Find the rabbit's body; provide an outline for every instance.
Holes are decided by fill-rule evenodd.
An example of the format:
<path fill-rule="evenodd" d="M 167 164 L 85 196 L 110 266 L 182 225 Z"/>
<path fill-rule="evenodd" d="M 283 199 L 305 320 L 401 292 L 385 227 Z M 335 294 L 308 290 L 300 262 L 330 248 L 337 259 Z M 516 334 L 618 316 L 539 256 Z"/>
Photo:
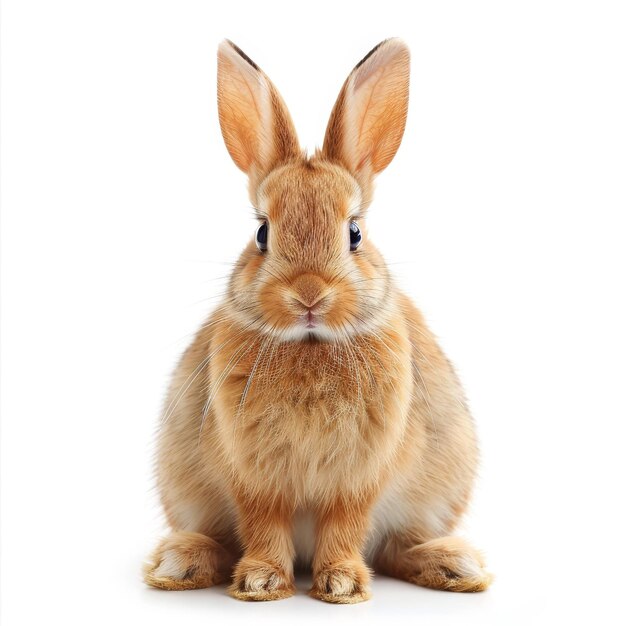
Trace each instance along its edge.
<path fill-rule="evenodd" d="M 232 156 L 251 176 L 251 195 L 262 220 L 271 227 L 271 251 L 264 255 L 250 242 L 236 265 L 225 300 L 196 335 L 174 374 L 158 444 L 158 484 L 172 534 L 159 547 L 145 573 L 148 583 L 169 589 L 207 586 L 234 575 L 232 594 L 243 599 L 273 599 L 293 594 L 293 562 L 314 566 L 313 596 L 333 602 L 354 602 L 367 598 L 368 566 L 423 585 L 458 590 L 480 590 L 490 582 L 477 553 L 459 540 L 447 537 L 466 508 L 476 468 L 477 454 L 473 425 L 454 371 L 411 301 L 396 288 L 377 249 L 369 241 L 355 254 L 346 249 L 345 225 L 370 202 L 370 176 L 392 158 L 382 150 L 368 158 L 370 174 L 338 164 L 333 127 L 342 109 L 334 111 L 323 151 L 310 158 L 297 152 L 285 106 L 266 81 L 277 130 L 273 145 L 251 149 L 248 131 L 240 135 L 241 115 L 229 127 L 233 104 L 223 110 L 222 127 Z M 238 79 L 222 88 L 240 90 L 241 77 L 250 72 L 252 92 L 263 74 L 236 48 L 221 49 Z M 249 160 L 281 150 L 286 153 L 265 172 L 249 165 Z M 405 48 L 391 50 L 401 64 Z M 254 112 L 265 110 L 255 101 Z"/>

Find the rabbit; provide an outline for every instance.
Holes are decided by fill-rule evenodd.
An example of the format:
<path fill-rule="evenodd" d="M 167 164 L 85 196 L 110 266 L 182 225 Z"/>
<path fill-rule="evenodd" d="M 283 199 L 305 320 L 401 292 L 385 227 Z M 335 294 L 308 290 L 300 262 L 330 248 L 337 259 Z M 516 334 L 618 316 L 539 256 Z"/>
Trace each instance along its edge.
<path fill-rule="evenodd" d="M 455 372 L 411 300 L 396 287 L 382 257 L 368 236 L 366 220 L 374 179 L 392 160 L 403 137 L 408 105 L 410 51 L 400 39 L 383 40 L 358 63 L 345 81 L 331 114 L 322 147 L 310 155 L 302 151 L 289 113 L 280 95 L 263 71 L 233 43 L 225 39 L 218 48 L 218 113 L 223 138 L 232 160 L 249 178 L 249 195 L 259 223 L 235 266 L 224 299 L 199 330 L 175 369 L 161 422 L 156 461 L 158 490 L 171 533 L 158 545 L 143 569 L 146 584 L 168 590 L 202 588 L 229 581 L 229 593 L 237 599 L 261 601 L 285 598 L 295 594 L 294 567 L 312 569 L 311 597 L 333 603 L 355 603 L 369 599 L 371 575 L 376 572 L 434 589 L 475 592 L 487 589 L 491 580 L 479 552 L 451 533 L 468 505 L 478 461 L 475 427 Z"/>

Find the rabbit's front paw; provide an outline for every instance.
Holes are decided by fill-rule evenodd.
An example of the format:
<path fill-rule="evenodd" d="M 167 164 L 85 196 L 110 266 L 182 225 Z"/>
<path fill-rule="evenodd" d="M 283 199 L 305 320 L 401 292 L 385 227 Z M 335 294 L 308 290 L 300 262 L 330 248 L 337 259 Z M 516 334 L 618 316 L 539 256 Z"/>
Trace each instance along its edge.
<path fill-rule="evenodd" d="M 356 562 L 343 562 L 322 569 L 315 574 L 313 587 L 310 591 L 310 596 L 327 602 L 344 604 L 361 602 L 369 599 L 371 595 L 368 587 L 370 578 L 369 572 L 364 564 Z"/>
<path fill-rule="evenodd" d="M 295 587 L 292 576 L 279 567 L 261 561 L 243 558 L 236 567 L 233 577 L 233 582 L 229 589 L 232 596 L 241 600 L 254 601 L 264 601 L 282 599 L 292 596 L 295 592 Z"/>

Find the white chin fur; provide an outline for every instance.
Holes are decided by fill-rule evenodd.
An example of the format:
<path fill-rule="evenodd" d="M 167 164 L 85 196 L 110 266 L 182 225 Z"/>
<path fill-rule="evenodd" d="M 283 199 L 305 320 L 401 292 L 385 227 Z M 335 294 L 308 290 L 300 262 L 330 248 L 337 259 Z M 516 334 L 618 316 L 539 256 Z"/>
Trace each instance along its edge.
<path fill-rule="evenodd" d="M 280 332 L 280 339 L 284 341 L 302 341 L 314 338 L 323 341 L 337 341 L 339 336 L 331 329 L 324 325 L 320 325 L 314 328 L 308 328 L 304 326 L 295 325 Z"/>

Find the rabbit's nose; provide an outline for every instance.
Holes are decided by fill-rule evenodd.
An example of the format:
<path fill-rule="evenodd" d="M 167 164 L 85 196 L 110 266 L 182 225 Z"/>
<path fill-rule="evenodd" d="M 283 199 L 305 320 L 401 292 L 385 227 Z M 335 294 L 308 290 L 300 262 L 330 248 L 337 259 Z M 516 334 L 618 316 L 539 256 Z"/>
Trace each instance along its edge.
<path fill-rule="evenodd" d="M 291 285 L 291 292 L 292 297 L 309 310 L 320 304 L 323 299 L 329 294 L 330 289 L 324 280 L 315 274 L 302 274 L 295 279 Z"/>

